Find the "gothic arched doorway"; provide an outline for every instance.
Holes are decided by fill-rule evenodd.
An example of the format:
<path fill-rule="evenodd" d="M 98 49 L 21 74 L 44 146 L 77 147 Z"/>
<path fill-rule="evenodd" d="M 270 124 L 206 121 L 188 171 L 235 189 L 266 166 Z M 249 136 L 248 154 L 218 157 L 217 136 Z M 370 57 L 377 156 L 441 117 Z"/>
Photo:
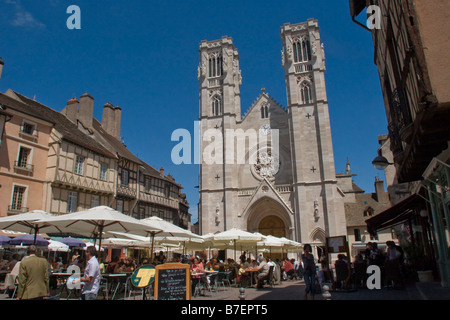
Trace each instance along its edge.
<path fill-rule="evenodd" d="M 273 216 L 268 216 L 262 219 L 260 223 L 259 224 L 259 233 L 263 234 L 264 235 L 271 235 L 277 237 L 286 237 L 286 227 L 282 219 L 276 216 L 272 215 Z"/>

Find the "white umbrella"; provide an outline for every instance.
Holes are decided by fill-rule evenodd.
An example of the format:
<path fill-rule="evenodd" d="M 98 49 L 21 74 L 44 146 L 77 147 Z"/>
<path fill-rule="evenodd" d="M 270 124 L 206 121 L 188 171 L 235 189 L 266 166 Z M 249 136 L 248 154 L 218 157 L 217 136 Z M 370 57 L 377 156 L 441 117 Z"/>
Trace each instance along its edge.
<path fill-rule="evenodd" d="M 49 251 L 60 252 L 66 252 L 70 251 L 70 247 L 67 245 L 61 242 L 53 240 L 48 240 L 49 242 L 48 249 Z"/>
<path fill-rule="evenodd" d="M 214 234 L 204 238 L 207 241 L 212 241 L 214 246 L 221 245 L 225 245 L 228 243 L 232 242 L 234 246 L 234 259 L 236 262 L 236 245 L 239 244 L 246 246 L 257 245 L 257 243 L 263 239 L 263 236 L 238 229 L 234 228 L 220 233 Z"/>
<path fill-rule="evenodd" d="M 153 253 L 153 245 L 155 241 L 155 236 L 162 237 L 181 237 L 188 240 L 194 238 L 201 239 L 201 236 L 195 234 L 190 231 L 177 226 L 169 222 L 158 217 L 153 216 L 153 217 L 148 218 L 141 220 L 146 223 L 150 226 L 154 228 L 162 230 L 158 232 L 151 232 L 152 251 Z M 153 262 L 153 254 L 150 261 Z"/>
<path fill-rule="evenodd" d="M 119 231 L 129 233 L 127 232 L 146 236 L 152 233 L 162 231 L 159 229 L 141 221 L 126 215 L 109 207 L 103 206 L 99 206 L 87 210 L 41 220 L 40 222 L 49 224 L 54 226 L 65 232 L 75 233 L 83 236 L 99 238 L 99 247 L 101 247 L 102 236 L 104 232 L 111 231 Z"/>
<path fill-rule="evenodd" d="M 55 216 L 40 210 L 36 210 L 29 212 L 25 213 L 16 215 L 8 216 L 0 218 L 0 229 L 9 230 L 19 232 L 24 232 L 30 234 L 34 234 L 36 240 L 36 237 L 39 232 L 54 233 L 60 233 L 61 231 L 59 228 L 40 221 L 45 219 L 49 219 Z"/>

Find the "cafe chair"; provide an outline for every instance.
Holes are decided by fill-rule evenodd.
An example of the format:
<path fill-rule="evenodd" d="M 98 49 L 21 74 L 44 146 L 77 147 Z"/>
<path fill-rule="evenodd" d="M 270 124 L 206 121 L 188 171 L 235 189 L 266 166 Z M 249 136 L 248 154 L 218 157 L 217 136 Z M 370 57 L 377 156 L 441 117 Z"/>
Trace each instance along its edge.
<path fill-rule="evenodd" d="M 104 300 L 108 300 L 108 283 L 107 279 L 102 277 L 100 281 L 100 284 L 96 299 L 101 292 L 102 295 Z"/>
<path fill-rule="evenodd" d="M 226 283 L 230 288 L 231 286 L 231 271 L 227 271 L 225 272 L 224 273 L 224 278 L 222 279 L 222 283 L 224 286 L 224 288 Z"/>

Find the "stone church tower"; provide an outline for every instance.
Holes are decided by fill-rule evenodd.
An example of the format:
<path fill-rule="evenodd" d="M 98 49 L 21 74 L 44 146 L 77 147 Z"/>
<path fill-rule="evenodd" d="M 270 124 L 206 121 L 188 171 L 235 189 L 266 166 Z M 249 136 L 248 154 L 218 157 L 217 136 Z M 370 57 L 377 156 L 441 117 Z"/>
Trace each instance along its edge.
<path fill-rule="evenodd" d="M 331 131 L 325 83 L 325 58 L 317 20 L 310 19 L 306 22 L 294 25 L 286 24 L 281 28 L 282 49 L 282 65 L 285 71 L 287 94 L 287 108 L 283 107 L 263 89 L 260 95 L 242 117 L 240 101 L 241 72 L 239 66 L 239 56 L 231 38 L 227 37 L 212 42 L 204 41 L 200 44 L 200 64 L 198 70 L 198 79 L 200 83 L 200 151 L 203 157 L 200 163 L 200 186 L 199 218 L 201 234 L 220 232 L 234 228 L 289 238 L 302 243 L 322 244 L 327 236 L 346 235 L 346 226 L 343 197 L 337 185 L 332 144 Z M 214 141 L 221 142 L 219 147 L 211 147 Z M 204 155 L 212 155 L 216 161 L 211 161 Z M 257 144 L 250 143 L 256 135 Z"/>

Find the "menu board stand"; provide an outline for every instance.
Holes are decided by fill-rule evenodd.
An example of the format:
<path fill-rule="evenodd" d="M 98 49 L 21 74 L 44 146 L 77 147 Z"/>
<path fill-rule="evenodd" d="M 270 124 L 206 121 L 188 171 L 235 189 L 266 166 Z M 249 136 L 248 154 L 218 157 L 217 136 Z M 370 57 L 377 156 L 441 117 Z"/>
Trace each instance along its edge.
<path fill-rule="evenodd" d="M 154 300 L 191 300 L 191 289 L 190 268 L 188 264 L 171 263 L 160 265 L 156 266 L 154 293 Z"/>

